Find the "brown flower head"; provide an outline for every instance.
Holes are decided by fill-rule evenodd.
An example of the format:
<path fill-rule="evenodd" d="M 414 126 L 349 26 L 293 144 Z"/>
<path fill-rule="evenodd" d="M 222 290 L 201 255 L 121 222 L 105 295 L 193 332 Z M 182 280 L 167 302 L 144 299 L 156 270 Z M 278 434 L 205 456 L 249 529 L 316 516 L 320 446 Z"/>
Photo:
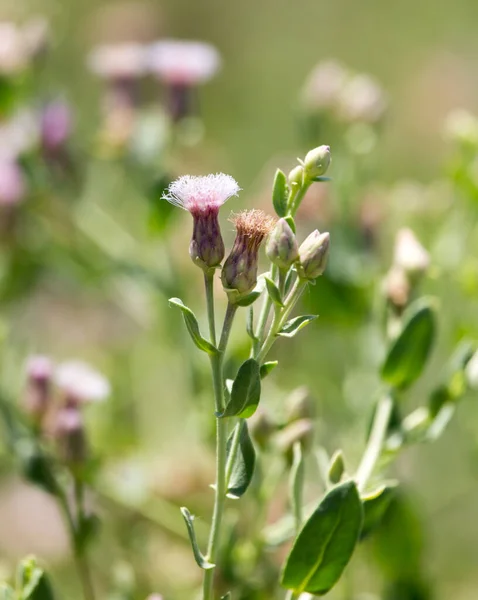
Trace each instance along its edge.
<path fill-rule="evenodd" d="M 232 216 L 230 220 L 236 225 L 236 236 L 232 250 L 223 267 L 221 276 L 223 287 L 227 290 L 235 290 L 241 295 L 247 294 L 253 289 L 257 281 L 258 251 L 261 243 L 274 227 L 274 219 L 260 210 L 244 211 Z"/>

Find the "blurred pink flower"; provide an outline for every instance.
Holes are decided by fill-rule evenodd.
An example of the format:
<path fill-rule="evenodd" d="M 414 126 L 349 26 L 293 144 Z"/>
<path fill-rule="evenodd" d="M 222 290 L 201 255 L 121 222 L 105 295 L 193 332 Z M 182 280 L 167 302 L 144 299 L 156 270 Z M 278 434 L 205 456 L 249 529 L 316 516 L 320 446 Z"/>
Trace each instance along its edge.
<path fill-rule="evenodd" d="M 334 60 L 325 60 L 316 65 L 307 78 L 302 94 L 302 98 L 304 105 L 308 108 L 315 110 L 334 109 L 343 88 L 348 77 L 348 72 L 342 64 Z"/>
<path fill-rule="evenodd" d="M 26 373 L 28 378 L 34 380 L 45 380 L 50 379 L 53 374 L 53 369 L 54 369 L 52 360 L 48 357 L 43 355 L 34 355 L 29 357 L 26 366 Z"/>
<path fill-rule="evenodd" d="M 146 65 L 146 49 L 142 44 L 136 43 L 125 43 L 97 46 L 90 54 L 88 60 L 88 64 L 91 70 L 97 75 L 105 79 L 111 80 L 134 79 L 141 76 L 145 73 Z"/>
<path fill-rule="evenodd" d="M 202 42 L 174 40 L 165 40 L 153 44 L 149 47 L 147 60 L 149 69 L 167 84 L 174 85 L 192 86 L 203 83 L 211 79 L 219 71 L 221 60 L 219 53 L 212 45 Z"/>
<path fill-rule="evenodd" d="M 84 402 L 92 402 L 105 400 L 109 395 L 111 390 L 110 385 L 107 379 L 84 362 L 77 360 L 72 360 L 61 363 L 55 370 L 54 377 L 56 385 L 69 397 L 77 401 Z"/>
<path fill-rule="evenodd" d="M 423 273 L 428 269 L 430 262 L 430 257 L 428 253 L 418 240 L 412 230 L 407 228 L 403 228 L 398 231 L 396 238 L 394 252 L 394 265 L 400 267 L 406 273 Z"/>
<path fill-rule="evenodd" d="M 65 101 L 57 100 L 47 104 L 44 108 L 41 115 L 41 136 L 42 144 L 46 151 L 53 152 L 63 147 L 67 141 L 70 135 L 72 126 L 72 119 L 69 105 Z"/>
<path fill-rule="evenodd" d="M 0 162 L 0 206 L 12 206 L 21 202 L 24 197 L 26 189 L 23 173 L 17 163 L 13 161 L 4 160 Z"/>
<path fill-rule="evenodd" d="M 29 56 L 28 47 L 22 34 L 21 29 L 11 22 L 0 22 L 0 74 L 5 75 L 12 75 L 18 73 L 28 66 Z"/>

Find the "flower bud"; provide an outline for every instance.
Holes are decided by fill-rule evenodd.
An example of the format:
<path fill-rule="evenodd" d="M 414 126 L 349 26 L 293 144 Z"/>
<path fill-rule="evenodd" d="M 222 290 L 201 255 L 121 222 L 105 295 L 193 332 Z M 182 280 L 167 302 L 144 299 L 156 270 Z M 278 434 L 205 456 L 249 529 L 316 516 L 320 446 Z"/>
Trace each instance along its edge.
<path fill-rule="evenodd" d="M 302 165 L 298 165 L 293 169 L 291 170 L 288 176 L 289 184 L 292 186 L 296 185 L 300 187 L 301 185 L 302 187 L 304 173 L 304 169 Z"/>
<path fill-rule="evenodd" d="M 53 371 L 53 366 L 49 358 L 42 356 L 34 356 L 29 359 L 27 366 L 27 385 L 23 399 L 23 408 L 25 412 L 35 424 L 40 425 L 48 410 L 50 405 L 51 395 L 51 383 Z"/>
<path fill-rule="evenodd" d="M 304 164 L 305 176 L 310 180 L 311 180 L 324 175 L 327 171 L 331 161 L 330 148 L 328 145 L 322 145 L 308 152 L 304 160 Z"/>
<path fill-rule="evenodd" d="M 85 461 L 87 454 L 87 448 L 83 417 L 78 406 L 78 405 L 66 403 L 57 413 L 54 425 L 54 436 L 57 442 L 59 455 L 66 464 L 73 466 L 79 465 Z"/>
<path fill-rule="evenodd" d="M 294 444 L 300 441 L 303 451 L 309 448 L 312 442 L 313 434 L 313 422 L 309 419 L 301 419 L 289 424 L 276 435 L 276 444 L 278 448 L 284 455 L 289 462 L 292 462 L 292 455 Z"/>
<path fill-rule="evenodd" d="M 221 276 L 222 284 L 226 291 L 235 291 L 235 295 L 243 296 L 250 292 L 255 286 L 257 282 L 258 256 L 258 250 L 264 238 L 270 231 L 274 223 L 273 219 L 260 210 L 243 211 L 231 219 L 236 226 L 236 237 L 230 254 L 223 265 Z"/>
<path fill-rule="evenodd" d="M 281 218 L 276 225 L 270 236 L 266 246 L 266 254 L 272 263 L 276 265 L 281 269 L 288 270 L 299 257 L 298 245 L 295 235 L 290 226 L 285 219 Z"/>
<path fill-rule="evenodd" d="M 287 397 L 285 404 L 285 416 L 288 423 L 306 418 L 313 418 L 315 413 L 315 408 L 313 399 L 307 386 L 302 386 L 296 389 Z"/>
<path fill-rule="evenodd" d="M 216 267 L 223 261 L 225 250 L 220 228 L 217 209 L 211 209 L 193 215 L 193 232 L 189 248 L 189 254 L 194 263 L 204 270 L 208 270 Z"/>
<path fill-rule="evenodd" d="M 384 294 L 388 302 L 395 308 L 400 311 L 405 308 L 409 301 L 411 292 L 411 288 L 409 280 L 405 272 L 401 267 L 393 266 L 386 276 L 383 287 Z"/>
<path fill-rule="evenodd" d="M 330 234 L 327 232 L 321 234 L 318 230 L 314 230 L 301 245 L 299 249 L 299 263 L 297 269 L 300 278 L 304 279 L 313 280 L 324 273 L 326 266 L 329 252 L 330 240 Z"/>
<path fill-rule="evenodd" d="M 412 230 L 405 228 L 398 231 L 395 244 L 394 255 L 394 265 L 403 269 L 406 274 L 415 277 L 424 274 L 428 268 L 430 263 L 430 258 L 428 253 L 418 240 Z"/>

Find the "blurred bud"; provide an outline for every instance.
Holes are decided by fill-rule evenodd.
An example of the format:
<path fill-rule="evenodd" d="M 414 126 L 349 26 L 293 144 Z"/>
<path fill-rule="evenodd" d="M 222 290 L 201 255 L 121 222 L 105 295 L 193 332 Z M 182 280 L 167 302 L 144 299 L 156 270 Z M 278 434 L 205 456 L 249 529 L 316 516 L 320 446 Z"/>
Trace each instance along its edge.
<path fill-rule="evenodd" d="M 345 466 L 343 454 L 341 450 L 337 450 L 334 454 L 331 459 L 329 465 L 328 473 L 328 477 L 329 481 L 333 484 L 338 484 L 341 480 L 344 474 L 345 470 Z"/>
<path fill-rule="evenodd" d="M 303 183 L 304 172 L 304 168 L 300 165 L 297 166 L 291 170 L 288 176 L 288 179 L 291 186 L 295 185 L 301 187 Z"/>
<path fill-rule="evenodd" d="M 258 251 L 263 240 L 271 230 L 274 224 L 274 219 L 260 210 L 250 210 L 234 215 L 231 220 L 236 225 L 236 237 L 230 254 L 226 260 L 222 269 L 221 278 L 223 286 L 226 291 L 234 291 L 242 296 L 251 291 L 257 283 Z"/>
<path fill-rule="evenodd" d="M 430 262 L 430 258 L 428 253 L 419 242 L 412 230 L 404 228 L 398 231 L 396 238 L 393 261 L 394 265 L 404 270 L 407 275 L 416 276 L 425 273 L 429 266 Z"/>
<path fill-rule="evenodd" d="M 0 75 L 5 76 L 15 75 L 22 71 L 28 66 L 29 58 L 28 49 L 20 29 L 13 22 L 0 22 Z"/>
<path fill-rule="evenodd" d="M 41 115 L 41 141 L 44 151 L 48 154 L 55 154 L 59 151 L 64 148 L 70 136 L 72 123 L 70 107 L 66 102 L 57 100 L 47 104 L 44 108 Z"/>
<path fill-rule="evenodd" d="M 269 237 L 266 247 L 266 253 L 270 261 L 281 269 L 288 270 L 292 265 L 298 259 L 299 255 L 297 240 L 295 235 L 290 226 L 285 219 L 281 218 L 276 225 Z"/>
<path fill-rule="evenodd" d="M 451 112 L 446 118 L 444 128 L 446 137 L 452 141 L 466 147 L 476 148 L 478 145 L 478 120 L 475 115 L 463 109 L 459 109 Z"/>
<path fill-rule="evenodd" d="M 384 283 L 384 294 L 388 302 L 398 310 L 402 310 L 408 303 L 410 298 L 411 288 L 409 280 L 403 269 L 397 266 L 393 266 L 386 276 Z"/>
<path fill-rule="evenodd" d="M 330 147 L 327 145 L 322 145 L 308 152 L 304 160 L 304 171 L 307 179 L 312 180 L 324 175 L 327 171 L 331 162 Z"/>
<path fill-rule="evenodd" d="M 140 77 L 145 73 L 147 61 L 147 55 L 145 47 L 138 43 L 125 43 L 121 44 L 101 45 L 96 47 L 90 54 L 88 58 L 88 65 L 92 72 L 104 79 L 110 81 L 123 81 L 136 79 Z"/>
<path fill-rule="evenodd" d="M 285 416 L 287 423 L 307 418 L 310 419 L 314 418 L 315 414 L 315 405 L 314 400 L 307 386 L 301 386 L 292 391 L 292 392 L 287 398 L 285 402 Z"/>
<path fill-rule="evenodd" d="M 284 454 L 284 455 L 290 463 L 292 459 L 293 446 L 296 442 L 300 442 L 303 451 L 308 449 L 312 443 L 313 435 L 313 422 L 309 419 L 300 419 L 289 424 L 276 435 L 275 440 L 277 446 L 280 452 Z"/>
<path fill-rule="evenodd" d="M 27 377 L 27 385 L 23 399 L 23 408 L 26 414 L 31 418 L 33 422 L 39 425 L 49 409 L 51 397 L 51 382 L 53 371 L 53 365 L 51 361 L 48 357 L 38 355 L 30 357 L 27 363 L 26 369 Z"/>
<path fill-rule="evenodd" d="M 329 232 L 321 233 L 317 230 L 314 230 L 301 245 L 299 249 L 299 256 L 300 260 L 298 264 L 297 269 L 300 278 L 304 279 L 313 280 L 322 275 L 325 270 L 329 254 L 330 236 Z"/>
<path fill-rule="evenodd" d="M 473 390 L 478 390 L 478 351 L 476 351 L 468 362 L 465 369 L 465 373 L 468 386 Z"/>
<path fill-rule="evenodd" d="M 308 77 L 302 93 L 302 100 L 305 107 L 310 110 L 315 111 L 333 110 L 335 107 L 341 92 L 347 80 L 348 74 L 345 68 L 339 63 L 333 60 L 328 60 L 318 63 Z"/>
<path fill-rule="evenodd" d="M 83 417 L 77 404 L 72 404 L 66 403 L 63 407 L 59 409 L 55 417 L 53 428 L 53 433 L 57 444 L 60 457 L 66 464 L 73 466 L 81 464 L 86 460 L 87 454 L 87 445 Z"/>
<path fill-rule="evenodd" d="M 248 421 L 251 436 L 261 449 L 265 449 L 268 446 L 270 439 L 276 428 L 275 424 L 264 410 L 260 409 L 255 412 L 255 413 Z"/>
<path fill-rule="evenodd" d="M 370 124 L 374 124 L 380 121 L 384 114 L 387 106 L 385 95 L 381 87 L 375 79 L 365 74 L 358 74 L 351 78 L 344 87 L 340 95 L 339 105 L 339 112 L 342 118 L 348 122 L 361 122 Z"/>
<path fill-rule="evenodd" d="M 72 360 L 60 364 L 56 369 L 54 373 L 54 379 L 56 384 L 63 392 L 68 401 L 73 404 L 101 401 L 105 400 L 110 393 L 110 385 L 107 379 L 84 362 L 76 360 Z"/>
<path fill-rule="evenodd" d="M 218 219 L 219 209 L 229 198 L 238 194 L 240 189 L 236 181 L 229 175 L 220 173 L 201 177 L 187 176 L 180 177 L 170 185 L 167 192 L 163 197 L 172 204 L 190 212 L 193 218 L 193 232 L 189 250 L 191 258 L 196 265 L 206 271 L 217 267 L 221 262 L 224 256 L 225 250 Z"/>
<path fill-rule="evenodd" d="M 21 202 L 24 198 L 26 191 L 25 183 L 22 171 L 18 164 L 13 161 L 9 161 L 5 160 L 0 162 L 0 206 L 13 206 Z"/>

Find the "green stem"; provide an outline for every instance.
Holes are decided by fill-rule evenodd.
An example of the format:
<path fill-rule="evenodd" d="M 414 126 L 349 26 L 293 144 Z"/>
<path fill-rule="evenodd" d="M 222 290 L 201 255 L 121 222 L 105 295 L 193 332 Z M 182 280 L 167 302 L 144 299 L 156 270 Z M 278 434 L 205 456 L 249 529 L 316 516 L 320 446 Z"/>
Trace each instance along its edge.
<path fill-rule="evenodd" d="M 266 327 L 269 315 L 272 305 L 272 301 L 268 293 L 266 293 L 263 302 L 257 325 L 256 331 L 255 335 L 256 339 L 253 344 L 252 354 L 255 355 L 259 352 L 261 346 L 264 340 L 265 332 Z M 278 267 L 276 265 L 272 265 L 271 272 L 271 280 L 275 282 L 278 271 Z"/>
<path fill-rule="evenodd" d="M 209 328 L 210 342 L 216 347 L 216 330 L 215 319 L 214 296 L 214 273 L 204 272 L 205 289 L 206 293 L 206 299 L 208 322 Z"/>
<path fill-rule="evenodd" d="M 75 564 L 81 584 L 85 600 L 95 600 L 95 595 L 88 561 L 80 545 L 78 524 L 83 515 L 83 484 L 75 478 L 74 485 L 75 498 L 78 520 L 76 524 L 65 494 L 61 491 L 59 497 L 59 502 L 63 512 L 67 526 Z"/>
<path fill-rule="evenodd" d="M 227 488 L 226 474 L 227 464 L 226 458 L 227 426 L 225 419 L 216 418 L 216 475 L 214 508 L 207 552 L 207 560 L 215 565 L 219 547 L 221 527 Z M 228 303 L 217 354 L 210 356 L 214 392 L 216 413 L 222 413 L 224 409 L 224 386 L 222 370 L 224 356 L 237 307 Z M 215 332 L 214 313 L 213 301 L 212 286 L 212 278 L 205 278 L 206 288 L 206 298 L 208 306 L 208 315 L 210 332 Z M 203 589 L 203 600 L 213 600 L 213 593 L 214 569 L 209 569 L 204 572 Z"/>
<path fill-rule="evenodd" d="M 260 350 L 256 355 L 256 359 L 261 365 L 276 339 L 278 333 L 285 323 L 304 290 L 308 282 L 297 278 L 284 304 L 284 308 L 280 308 L 276 311 L 272 325 Z"/>
<path fill-rule="evenodd" d="M 393 401 L 390 395 L 386 394 L 380 399 L 377 405 L 371 430 L 367 445 L 355 477 L 359 491 L 364 490 L 374 470 L 377 462 L 381 454 L 392 412 L 393 406 Z"/>

